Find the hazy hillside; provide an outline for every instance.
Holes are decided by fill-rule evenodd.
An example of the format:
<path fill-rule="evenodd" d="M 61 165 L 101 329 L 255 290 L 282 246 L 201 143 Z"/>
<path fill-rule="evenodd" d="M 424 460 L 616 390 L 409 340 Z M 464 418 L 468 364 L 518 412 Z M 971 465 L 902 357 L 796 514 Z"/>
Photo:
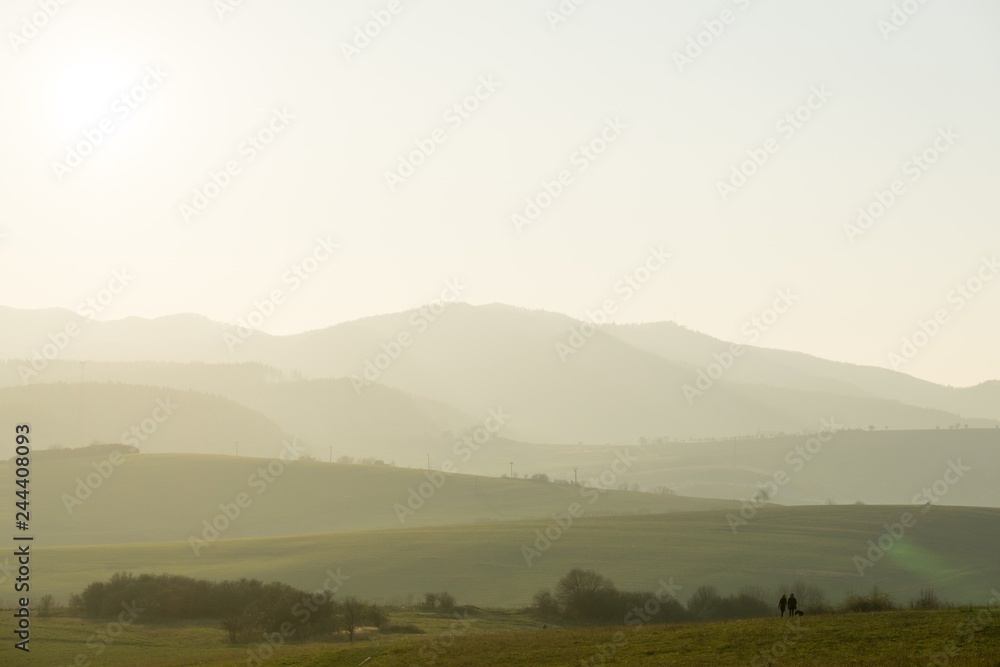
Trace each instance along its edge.
<path fill-rule="evenodd" d="M 271 459 L 141 454 L 126 456 L 100 483 L 87 485 L 88 476 L 108 470 L 107 455 L 39 458 L 34 461 L 33 527 L 39 539 L 50 545 L 76 545 L 183 540 L 203 533 L 205 520 L 212 521 L 223 511 L 219 505 L 233 505 L 242 492 L 251 499 L 223 535 L 223 539 L 487 522 L 543 518 L 565 511 L 576 501 L 591 515 L 652 513 L 736 507 L 733 502 L 614 491 L 601 492 L 568 485 L 456 475 L 435 475 L 431 480 L 422 470 L 309 462 L 277 462 L 278 452 Z M 8 462 L 0 464 L 0 492 L 13 496 L 13 473 Z"/>
<path fill-rule="evenodd" d="M 59 384 L 0 388 L 0 411 L 13 423 L 29 423 L 35 435 L 34 446 L 38 450 L 60 445 L 68 447 L 87 445 L 93 442 L 132 444 L 144 452 L 191 452 L 235 454 L 238 446 L 241 453 L 266 455 L 280 450 L 281 443 L 290 436 L 274 423 L 255 411 L 226 399 L 188 391 L 124 384 Z"/>
<path fill-rule="evenodd" d="M 1000 429 L 959 429 L 915 431 L 843 431 L 818 448 L 809 435 L 713 442 L 673 443 L 634 448 L 634 454 L 643 461 L 631 478 L 645 487 L 665 485 L 685 495 L 727 498 L 752 498 L 765 485 L 774 490 L 772 501 L 782 504 L 854 503 L 887 504 L 910 503 L 947 474 L 954 481 L 940 497 L 932 492 L 936 504 L 1000 507 L 1000 490 L 994 482 L 1000 478 Z M 958 479 L 949 469 L 951 461 L 967 468 Z M 775 486 L 775 474 L 785 474 L 784 483 Z"/>
<path fill-rule="evenodd" d="M 727 373 L 726 378 L 731 381 L 813 391 L 828 391 L 859 396 L 874 396 L 891 399 L 917 406 L 944 410 L 968 417 L 1000 419 L 1000 382 L 995 381 L 968 388 L 945 387 L 892 370 L 833 361 L 802 353 L 756 347 L 747 345 L 744 353 Z M 704 366 L 714 361 L 711 355 L 729 350 L 730 343 L 683 328 L 673 323 L 663 322 L 629 326 L 619 325 L 606 327 L 605 331 L 638 348 L 653 352 L 667 360 Z"/>
<path fill-rule="evenodd" d="M 945 505 L 1000 507 L 1000 489 L 994 480 L 1000 479 L 1000 429 L 944 429 L 917 431 L 840 431 L 824 444 L 808 434 L 717 441 L 675 442 L 617 447 L 594 445 L 542 445 L 503 441 L 484 446 L 468 463 L 461 463 L 461 471 L 492 475 L 507 471 L 508 461 L 514 461 L 517 474 L 544 473 L 557 479 L 594 479 L 606 470 L 619 452 L 625 451 L 634 463 L 623 481 L 652 490 L 664 487 L 685 496 L 713 498 L 750 499 L 760 492 L 761 485 L 771 485 L 773 502 L 786 505 L 838 503 L 905 504 L 944 476 L 951 460 L 971 468 L 936 501 Z"/>
<path fill-rule="evenodd" d="M 316 455 L 326 457 L 332 445 L 334 455 L 351 454 L 392 458 L 416 450 L 421 457 L 436 449 L 442 433 L 472 427 L 483 421 L 448 406 L 381 385 L 373 385 L 358 393 L 349 379 L 292 380 L 293 374 L 257 363 L 232 364 L 124 362 L 87 362 L 53 361 L 36 382 L 75 382 L 126 383 L 200 392 L 220 396 L 257 411 L 291 434 L 316 447 Z M 23 387 L 18 376 L 18 361 L 0 362 L 0 386 Z"/>

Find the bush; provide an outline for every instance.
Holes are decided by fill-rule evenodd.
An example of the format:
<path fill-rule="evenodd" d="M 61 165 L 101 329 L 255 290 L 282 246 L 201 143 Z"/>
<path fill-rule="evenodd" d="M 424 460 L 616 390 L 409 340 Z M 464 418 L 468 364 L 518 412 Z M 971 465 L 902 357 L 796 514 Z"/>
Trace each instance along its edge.
<path fill-rule="evenodd" d="M 917 597 L 910 601 L 910 608 L 916 610 L 938 610 L 946 608 L 947 605 L 941 600 L 932 588 L 925 588 L 920 591 Z"/>
<path fill-rule="evenodd" d="M 715 613 L 720 604 L 721 597 L 716 588 L 711 586 L 700 586 L 692 595 L 688 602 L 687 607 L 689 613 L 697 620 L 710 620 L 715 618 Z"/>
<path fill-rule="evenodd" d="M 747 588 L 735 595 L 721 596 L 715 588 L 710 586 L 703 586 L 695 591 L 688 603 L 688 611 L 696 620 L 722 620 L 759 617 L 771 615 L 773 607 L 771 602 L 765 599 L 766 592 L 758 588 Z"/>
<path fill-rule="evenodd" d="M 898 609 L 897 605 L 890 595 L 874 587 L 871 593 L 866 596 L 854 594 L 849 594 L 841 606 L 841 610 L 845 612 L 858 612 L 862 613 L 869 612 L 893 611 Z"/>
<path fill-rule="evenodd" d="M 45 618 L 51 616 L 54 606 L 54 597 L 50 594 L 46 594 L 40 598 L 37 607 L 37 613 L 39 617 Z"/>

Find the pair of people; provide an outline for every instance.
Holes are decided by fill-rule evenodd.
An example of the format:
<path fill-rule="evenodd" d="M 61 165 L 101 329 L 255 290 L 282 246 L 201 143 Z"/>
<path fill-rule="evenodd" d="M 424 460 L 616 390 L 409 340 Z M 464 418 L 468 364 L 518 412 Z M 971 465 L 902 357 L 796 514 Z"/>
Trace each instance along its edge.
<path fill-rule="evenodd" d="M 782 618 L 787 608 L 790 617 L 794 615 L 797 608 L 797 601 L 793 593 L 788 598 L 783 594 L 779 601 L 779 607 Z"/>

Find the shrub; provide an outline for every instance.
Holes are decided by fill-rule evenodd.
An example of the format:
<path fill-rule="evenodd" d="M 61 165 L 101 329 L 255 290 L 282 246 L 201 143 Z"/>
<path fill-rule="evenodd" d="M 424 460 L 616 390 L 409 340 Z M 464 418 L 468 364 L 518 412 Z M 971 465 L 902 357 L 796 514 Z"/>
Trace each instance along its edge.
<path fill-rule="evenodd" d="M 700 586 L 692 595 L 688 602 L 687 607 L 689 613 L 697 620 L 709 620 L 715 618 L 716 609 L 720 606 L 721 597 L 716 588 L 711 586 Z"/>
<path fill-rule="evenodd" d="M 933 588 L 925 588 L 920 591 L 917 597 L 910 601 L 910 608 L 916 610 L 940 610 L 947 606 L 938 596 Z"/>
<path fill-rule="evenodd" d="M 870 594 L 866 595 L 849 594 L 841 606 L 842 611 L 849 612 L 873 612 L 892 611 L 898 609 L 898 606 L 889 594 L 879 590 L 876 585 Z"/>
<path fill-rule="evenodd" d="M 54 597 L 50 594 L 46 594 L 40 598 L 37 607 L 38 616 L 43 618 L 51 616 L 54 606 Z"/>

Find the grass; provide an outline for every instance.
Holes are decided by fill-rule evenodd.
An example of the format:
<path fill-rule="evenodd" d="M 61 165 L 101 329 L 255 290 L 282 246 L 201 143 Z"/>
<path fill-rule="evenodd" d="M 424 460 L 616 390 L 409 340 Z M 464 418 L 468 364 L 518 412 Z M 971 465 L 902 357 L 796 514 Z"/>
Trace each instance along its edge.
<path fill-rule="evenodd" d="M 450 619 L 447 615 L 418 612 L 395 613 L 394 621 L 422 626 L 429 634 L 377 636 L 351 644 L 317 642 L 277 646 L 264 665 L 318 667 L 364 664 L 368 667 L 411 667 L 415 665 L 500 665 L 523 667 L 591 664 L 712 666 L 790 664 L 812 667 L 928 665 L 934 655 L 953 650 L 948 665 L 994 667 L 1000 664 L 1000 609 L 990 613 L 958 610 L 809 616 L 793 621 L 776 618 L 640 627 L 541 628 L 539 622 L 519 612 L 487 609 L 469 617 L 468 624 Z M 232 647 L 217 624 L 127 626 L 113 643 L 103 645 L 93 639 L 108 628 L 106 624 L 71 618 L 36 619 L 31 655 L 17 657 L 17 665 L 69 665 L 81 654 L 90 665 L 169 667 L 198 664 L 213 667 L 233 667 L 247 664 L 248 649 L 259 652 L 262 646 Z M 0 647 L 0 663 L 13 664 L 10 646 Z"/>

